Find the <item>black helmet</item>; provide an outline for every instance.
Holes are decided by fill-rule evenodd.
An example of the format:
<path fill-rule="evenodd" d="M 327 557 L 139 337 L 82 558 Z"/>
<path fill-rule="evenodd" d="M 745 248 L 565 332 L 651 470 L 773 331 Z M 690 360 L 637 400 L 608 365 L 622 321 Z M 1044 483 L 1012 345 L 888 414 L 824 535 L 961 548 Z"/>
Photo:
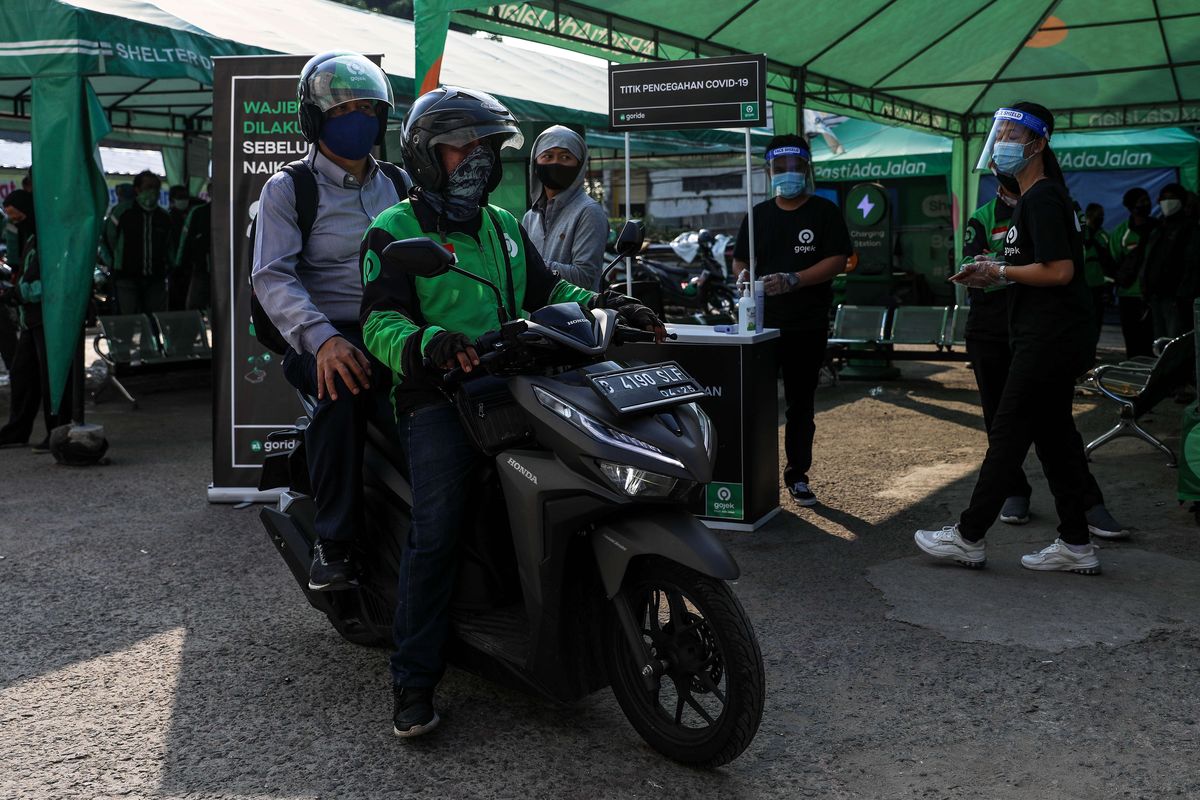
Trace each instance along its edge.
<path fill-rule="evenodd" d="M 442 143 L 458 147 L 478 139 L 486 139 L 497 155 L 503 147 L 521 148 L 524 141 L 516 119 L 508 109 L 489 94 L 445 85 L 418 97 L 406 114 L 402 124 L 401 152 L 405 167 L 417 185 L 435 193 L 446 186 L 447 176 L 434 145 Z M 489 192 L 498 186 L 503 171 L 498 156 L 485 190 Z"/>
<path fill-rule="evenodd" d="M 337 105 L 358 100 L 372 100 L 376 102 L 376 111 L 379 121 L 379 134 L 375 144 L 382 143 L 389 112 L 395 107 L 390 81 L 380 67 L 361 54 L 345 51 L 331 51 L 314 57 L 307 62 L 300 75 L 297 92 L 299 101 L 298 116 L 303 137 L 311 144 L 319 139 L 326 112 Z"/>
<path fill-rule="evenodd" d="M 710 245 L 715 242 L 715 236 L 708 228 L 702 228 L 698 231 L 697 238 L 698 243 L 704 245 Z"/>

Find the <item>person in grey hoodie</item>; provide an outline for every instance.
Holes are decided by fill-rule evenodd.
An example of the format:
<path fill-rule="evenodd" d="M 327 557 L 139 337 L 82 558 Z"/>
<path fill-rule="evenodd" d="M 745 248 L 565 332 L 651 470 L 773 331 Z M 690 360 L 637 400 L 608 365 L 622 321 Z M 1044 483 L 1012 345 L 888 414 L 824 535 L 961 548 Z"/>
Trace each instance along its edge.
<path fill-rule="evenodd" d="M 555 125 L 542 132 L 534 142 L 531 166 L 531 209 L 524 215 L 523 225 L 531 241 L 549 267 L 571 283 L 589 290 L 598 290 L 609 229 L 607 214 L 599 203 L 586 194 L 583 187 L 589 150 L 582 136 L 563 126 Z"/>

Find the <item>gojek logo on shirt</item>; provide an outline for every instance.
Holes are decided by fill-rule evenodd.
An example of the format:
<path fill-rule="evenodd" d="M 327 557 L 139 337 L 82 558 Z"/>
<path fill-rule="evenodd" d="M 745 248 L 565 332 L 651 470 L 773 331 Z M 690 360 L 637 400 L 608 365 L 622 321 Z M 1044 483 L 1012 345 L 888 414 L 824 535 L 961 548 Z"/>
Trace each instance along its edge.
<path fill-rule="evenodd" d="M 1018 238 L 1018 230 L 1016 225 L 1012 225 L 1009 229 L 1006 239 L 1006 246 L 1004 247 L 1003 254 L 1005 258 L 1020 254 L 1020 247 L 1014 246 Z"/>
<path fill-rule="evenodd" d="M 798 235 L 799 244 L 794 247 L 794 252 L 798 254 L 803 253 L 811 253 L 816 252 L 815 235 L 811 229 L 802 229 Z"/>

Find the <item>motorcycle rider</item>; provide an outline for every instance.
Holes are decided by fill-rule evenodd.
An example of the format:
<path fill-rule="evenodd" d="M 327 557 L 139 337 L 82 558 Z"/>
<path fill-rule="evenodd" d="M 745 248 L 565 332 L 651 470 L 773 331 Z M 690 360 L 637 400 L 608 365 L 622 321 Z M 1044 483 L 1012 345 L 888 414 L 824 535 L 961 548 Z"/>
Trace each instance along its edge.
<path fill-rule="evenodd" d="M 378 216 L 365 234 L 361 255 L 364 285 L 361 312 L 363 338 L 368 350 L 394 373 L 393 401 L 400 441 L 408 462 L 412 495 L 412 523 L 400 565 L 391 668 L 394 687 L 393 732 L 407 738 L 431 731 L 440 721 L 433 704 L 434 689 L 444 670 L 443 649 L 449 630 L 449 602 L 454 584 L 456 539 L 467 501 L 466 480 L 477 458 L 456 413 L 423 365 L 469 372 L 480 363 L 472 341 L 501 324 L 494 294 L 487 286 L 451 271 L 435 278 L 421 278 L 384 263 L 381 253 L 390 242 L 424 236 L 454 250 L 459 268 L 492 281 L 499 289 L 509 319 L 548 304 L 573 301 L 595 307 L 597 294 L 569 283 L 547 266 L 514 216 L 486 200 L 502 179 L 500 149 L 523 144 L 518 123 L 509 110 L 486 93 L 448 86 L 421 95 L 406 114 L 402 128 L 402 156 L 415 185 L 410 197 Z M 604 303 L 617 311 L 625 325 L 666 333 L 651 310 L 620 294 L 606 293 Z"/>
<path fill-rule="evenodd" d="M 549 267 L 577 286 L 595 290 L 599 288 L 600 274 L 609 232 L 608 218 L 604 208 L 584 191 L 588 149 L 583 137 L 565 126 L 555 125 L 542 132 L 534 142 L 530 167 L 531 207 L 524 216 L 522 223 L 531 240 Z"/>
<path fill-rule="evenodd" d="M 394 106 L 390 84 L 382 69 L 360 54 L 332 51 L 312 58 L 301 71 L 298 88 L 300 127 L 312 147 L 303 161 L 291 166 L 306 170 L 316 185 L 316 210 L 307 238 L 299 226 L 297 178 L 285 170 L 273 175 L 262 188 L 257 220 L 252 277 L 255 295 L 289 346 L 281 365 L 290 385 L 317 398 L 317 408 L 304 435 L 316 511 L 315 528 L 319 538 L 313 553 L 309 586 L 316 591 L 346 588 L 356 576 L 350 548 L 361 527 L 361 483 L 359 479 L 367 418 L 388 419 L 385 387 L 373 389 L 380 381 L 365 352 L 358 323 L 361 285 L 358 268 L 359 244 L 368 225 L 377 215 L 401 199 L 393 182 L 369 153 L 381 139 L 389 110 Z"/>

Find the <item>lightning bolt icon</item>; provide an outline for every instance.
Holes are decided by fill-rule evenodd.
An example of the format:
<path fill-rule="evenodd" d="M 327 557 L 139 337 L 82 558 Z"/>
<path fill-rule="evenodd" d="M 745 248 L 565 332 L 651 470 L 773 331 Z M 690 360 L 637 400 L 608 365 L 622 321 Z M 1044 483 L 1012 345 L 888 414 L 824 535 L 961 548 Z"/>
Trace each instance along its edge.
<path fill-rule="evenodd" d="M 861 201 L 857 206 L 858 209 L 862 211 L 864 221 L 876 205 L 870 202 L 869 196 L 864 195 Z"/>

